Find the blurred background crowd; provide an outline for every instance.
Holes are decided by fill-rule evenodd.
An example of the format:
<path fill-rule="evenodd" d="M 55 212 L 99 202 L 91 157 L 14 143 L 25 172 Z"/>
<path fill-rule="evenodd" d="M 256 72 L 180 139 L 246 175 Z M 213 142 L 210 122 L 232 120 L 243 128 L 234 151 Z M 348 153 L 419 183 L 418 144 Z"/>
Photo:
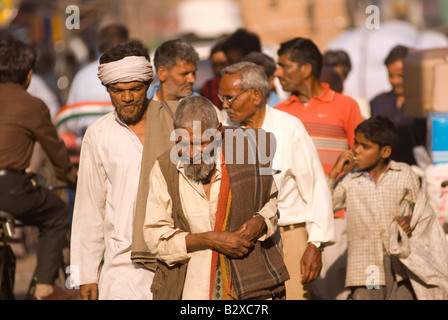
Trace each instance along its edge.
<path fill-rule="evenodd" d="M 113 0 L 1 0 L 0 5 L 0 28 L 2 36 L 9 34 L 38 47 L 40 55 L 35 71 L 43 78 L 57 98 L 61 106 L 65 104 L 72 79 L 78 69 L 99 57 L 97 32 L 101 27 L 111 23 L 121 23 L 129 29 L 130 36 L 148 45 L 152 52 L 165 40 L 177 37 L 185 37 L 193 42 L 203 61 L 199 63 L 199 70 L 195 88 L 200 88 L 206 78 L 211 76 L 211 69 L 207 61 L 211 47 L 216 40 L 242 27 L 254 32 L 260 37 L 264 51 L 275 57 L 278 44 L 295 36 L 310 37 L 321 49 L 342 48 L 348 52 L 352 61 L 352 71 L 345 82 L 345 91 L 369 100 L 382 91 L 388 90 L 387 72 L 382 63 L 392 47 L 398 44 L 421 48 L 448 46 L 448 1 L 442 0 L 246 0 L 129 0 L 125 1 Z M 366 29 L 366 21 L 371 14 L 365 11 L 370 4 L 379 7 L 380 29 Z M 65 24 L 73 12 L 65 12 L 72 5 L 79 7 L 79 28 L 68 29 Z"/>

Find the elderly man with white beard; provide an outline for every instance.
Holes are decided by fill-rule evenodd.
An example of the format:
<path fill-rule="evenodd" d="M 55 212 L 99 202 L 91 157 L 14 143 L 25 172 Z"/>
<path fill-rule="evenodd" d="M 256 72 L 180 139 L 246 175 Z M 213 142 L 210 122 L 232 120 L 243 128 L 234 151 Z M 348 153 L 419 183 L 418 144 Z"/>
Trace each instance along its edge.
<path fill-rule="evenodd" d="M 279 249 L 277 226 L 277 191 L 269 168 L 269 161 L 262 163 L 257 157 L 251 158 L 249 151 L 271 151 L 271 135 L 262 130 L 256 131 L 256 139 L 250 144 L 250 135 L 240 128 L 223 128 L 217 117 L 213 104 L 204 97 L 192 96 L 180 101 L 174 117 L 175 136 L 177 144 L 158 158 L 150 174 L 150 185 L 144 227 L 144 237 L 149 250 L 158 258 L 152 289 L 154 299 L 222 300 L 227 299 L 284 299 L 284 283 L 289 277 Z M 234 139 L 243 143 L 226 144 Z M 240 155 L 249 155 L 246 159 Z"/>

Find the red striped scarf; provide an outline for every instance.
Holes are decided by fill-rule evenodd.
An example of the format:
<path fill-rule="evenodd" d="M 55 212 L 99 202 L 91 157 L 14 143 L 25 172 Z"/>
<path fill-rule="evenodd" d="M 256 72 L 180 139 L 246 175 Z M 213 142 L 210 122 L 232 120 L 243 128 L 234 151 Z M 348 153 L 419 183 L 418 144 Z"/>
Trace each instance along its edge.
<path fill-rule="evenodd" d="M 232 282 L 230 262 L 226 256 L 216 251 L 213 251 L 212 256 L 211 276 L 210 283 L 210 300 L 228 300 L 235 299 L 235 296 L 232 292 Z M 229 183 L 229 178 L 226 165 L 223 161 L 222 165 L 221 182 L 214 231 L 229 231 L 229 215 L 232 196 Z"/>

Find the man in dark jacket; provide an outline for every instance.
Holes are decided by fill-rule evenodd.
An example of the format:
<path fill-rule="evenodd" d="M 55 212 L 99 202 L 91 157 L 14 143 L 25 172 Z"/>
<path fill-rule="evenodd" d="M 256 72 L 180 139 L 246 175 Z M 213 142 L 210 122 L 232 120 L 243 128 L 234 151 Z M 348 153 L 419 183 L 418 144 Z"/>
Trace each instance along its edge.
<path fill-rule="evenodd" d="M 38 186 L 34 175 L 26 171 L 30 164 L 35 142 L 39 142 L 53 165 L 57 179 L 68 183 L 70 187 L 74 189 L 77 173 L 76 169 L 70 162 L 64 142 L 58 137 L 56 129 L 51 120 L 49 109 L 42 101 L 30 95 L 26 91 L 30 81 L 36 59 L 36 52 L 29 46 L 21 42 L 12 40 L 2 40 L 0 44 L 0 183 L 0 209 L 9 212 L 18 220 L 25 224 L 39 227 L 39 244 L 37 254 L 37 264 L 36 273 L 37 281 L 35 295 L 37 299 L 64 300 L 72 298 L 76 291 L 67 291 L 53 285 L 58 274 L 58 270 L 62 256 L 62 250 L 68 239 L 67 234 L 69 230 L 69 214 L 68 207 L 62 199 L 44 187 Z"/>

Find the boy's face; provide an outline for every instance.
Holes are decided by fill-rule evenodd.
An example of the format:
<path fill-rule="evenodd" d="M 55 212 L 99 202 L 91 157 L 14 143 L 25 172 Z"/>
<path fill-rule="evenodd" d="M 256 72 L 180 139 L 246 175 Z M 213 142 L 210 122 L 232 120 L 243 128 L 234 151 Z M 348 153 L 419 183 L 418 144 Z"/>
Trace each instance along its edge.
<path fill-rule="evenodd" d="M 382 148 L 377 144 L 373 142 L 365 137 L 364 133 L 358 132 L 355 136 L 353 150 L 355 157 L 355 162 L 357 169 L 362 170 L 369 171 L 381 164 L 389 157 L 392 149 L 388 146 Z"/>

